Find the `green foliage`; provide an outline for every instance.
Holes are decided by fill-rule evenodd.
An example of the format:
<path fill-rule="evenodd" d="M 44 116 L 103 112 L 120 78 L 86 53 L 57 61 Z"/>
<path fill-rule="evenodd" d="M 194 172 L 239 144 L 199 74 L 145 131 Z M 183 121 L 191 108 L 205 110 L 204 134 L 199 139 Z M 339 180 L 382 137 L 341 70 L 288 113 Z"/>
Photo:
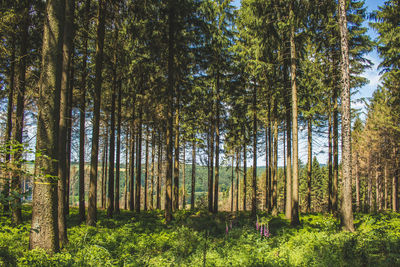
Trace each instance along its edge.
<path fill-rule="evenodd" d="M 255 222 L 250 219 L 247 213 L 240 213 L 235 216 L 229 213 L 210 214 L 206 211 L 180 211 L 174 214 L 175 220 L 166 226 L 161 212 L 154 211 L 138 214 L 134 214 L 124 211 L 114 219 L 106 219 L 104 211 L 99 213 L 98 228 L 82 225 L 76 225 L 77 210 L 72 209 L 68 228 L 69 243 L 61 252 L 50 256 L 41 250 L 28 251 L 29 222 L 17 227 L 11 227 L 11 221 L 4 217 L 0 217 L 0 266 L 173 266 L 177 265 L 188 266 L 212 266 L 379 266 L 398 266 L 400 262 L 400 215 L 396 213 L 383 213 L 370 215 L 356 214 L 355 219 L 356 233 L 340 232 L 339 222 L 334 216 L 317 214 L 302 216 L 302 225 L 292 229 L 284 216 L 274 217 L 259 214 L 259 223 L 269 224 L 270 238 L 261 237 L 259 232 L 255 228 Z M 24 216 L 30 215 L 30 207 L 24 206 Z M 226 235 L 226 225 L 229 230 Z"/>

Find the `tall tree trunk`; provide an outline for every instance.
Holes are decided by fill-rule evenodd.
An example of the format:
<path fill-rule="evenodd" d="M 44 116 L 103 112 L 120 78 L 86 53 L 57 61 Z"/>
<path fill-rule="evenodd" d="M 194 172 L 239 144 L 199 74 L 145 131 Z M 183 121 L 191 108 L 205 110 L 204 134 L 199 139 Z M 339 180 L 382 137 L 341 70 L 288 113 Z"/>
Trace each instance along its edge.
<path fill-rule="evenodd" d="M 144 191 L 144 210 L 147 211 L 148 193 L 147 186 L 148 188 L 148 182 L 149 164 L 148 160 L 149 146 L 149 135 L 150 137 L 149 128 L 147 124 L 146 134 L 145 155 L 145 172 Z"/>
<path fill-rule="evenodd" d="M 331 114 L 332 114 L 331 110 L 329 107 L 328 116 L 328 140 L 329 138 L 328 144 L 329 148 L 328 149 L 328 212 L 333 212 L 333 207 L 332 203 L 333 197 L 333 169 L 332 160 L 333 156 L 332 147 L 332 118 Z"/>
<path fill-rule="evenodd" d="M 135 156 L 135 125 L 134 120 L 132 120 L 131 129 L 131 142 L 130 147 L 131 151 L 130 156 L 130 165 L 129 172 L 130 170 L 129 191 L 129 210 L 133 212 L 135 204 L 134 199 L 134 186 L 135 170 L 135 166 L 134 162 Z"/>
<path fill-rule="evenodd" d="M 211 119 L 211 126 L 212 124 L 210 131 L 209 154 L 208 158 L 209 162 L 209 168 L 208 187 L 208 208 L 211 213 L 213 210 L 213 189 L 214 169 L 214 128 L 213 119 Z"/>
<path fill-rule="evenodd" d="M 107 172 L 108 152 L 108 125 L 106 125 L 105 135 L 103 139 L 104 139 L 103 156 L 102 163 L 102 167 L 101 186 L 101 207 L 103 210 L 106 206 L 106 190 Z"/>
<path fill-rule="evenodd" d="M 105 29 L 106 11 L 106 0 L 99 0 L 98 14 L 97 19 L 98 19 L 96 47 L 95 64 L 95 75 L 94 90 L 93 101 L 94 105 L 93 116 L 92 144 L 91 155 L 90 178 L 89 191 L 89 202 L 88 209 L 87 224 L 95 227 L 97 219 L 97 180 L 97 174 L 99 143 L 100 110 L 101 98 L 102 75 L 103 63 L 103 53 Z"/>
<path fill-rule="evenodd" d="M 65 213 L 68 217 L 69 213 L 70 194 L 71 182 L 71 163 L 72 141 L 72 126 L 73 120 L 72 116 L 73 102 L 73 93 L 74 83 L 75 67 L 74 69 L 75 64 L 75 60 L 74 45 L 72 46 L 71 61 L 69 69 L 70 70 L 68 86 L 69 88 L 68 100 L 67 115 L 67 127 L 66 162 L 66 202 L 65 209 L 66 207 Z"/>
<path fill-rule="evenodd" d="M 118 82 L 118 97 L 117 118 L 117 139 L 116 160 L 116 171 L 115 192 L 115 213 L 118 214 L 120 213 L 120 164 L 121 142 L 121 124 L 122 116 L 121 112 L 122 100 L 122 82 L 120 79 Z"/>
<path fill-rule="evenodd" d="M 85 219 L 85 120 L 86 112 L 85 114 L 86 102 L 86 82 L 88 74 L 87 64 L 88 54 L 88 31 L 85 30 L 83 34 L 83 48 L 84 48 L 82 60 L 82 72 L 80 94 L 80 120 L 79 155 L 79 221 L 84 223 Z M 85 21 L 85 29 L 89 29 L 90 11 L 90 0 L 86 0 L 84 19 Z"/>
<path fill-rule="evenodd" d="M 58 154 L 58 139 L 61 77 L 63 31 L 65 1 L 61 0 L 54 0 L 46 2 L 46 18 L 44 22 L 42 57 L 42 63 L 38 104 L 37 136 L 36 143 L 36 150 L 42 152 L 42 156 L 37 156 L 35 170 L 42 178 L 34 181 L 31 228 L 29 245 L 30 249 L 34 249 L 41 248 L 51 253 L 59 251 L 58 227 L 57 222 L 57 182 L 55 178 L 58 173 L 58 165 L 56 161 Z"/>
<path fill-rule="evenodd" d="M 273 204 L 272 211 L 272 215 L 277 217 L 278 213 L 278 190 L 277 186 L 278 172 L 278 127 L 277 100 L 275 96 L 274 105 L 274 143 L 273 141 L 274 149 L 273 154 L 274 158 L 273 163 L 274 161 L 273 169 L 273 173 L 272 177 L 273 181 L 272 186 L 273 191 L 272 192 L 273 199 L 272 206 Z"/>
<path fill-rule="evenodd" d="M 292 96 L 292 124 L 293 130 L 292 134 L 293 148 L 293 193 L 292 218 L 291 225 L 297 225 L 300 223 L 299 218 L 299 182 L 298 159 L 298 112 L 296 75 L 296 60 L 295 35 L 294 14 L 293 7 L 293 3 L 290 3 L 290 12 L 289 16 L 292 23 L 290 31 L 290 47 L 291 69 L 291 74 Z"/>
<path fill-rule="evenodd" d="M 392 176 L 392 211 L 396 212 L 399 210 L 398 207 L 398 173 L 399 175 L 398 155 L 397 150 L 394 146 L 393 150 L 394 166 L 394 172 Z"/>
<path fill-rule="evenodd" d="M 155 182 L 154 184 L 155 172 L 155 146 L 156 142 L 155 135 L 155 129 L 153 125 L 152 132 L 151 142 L 152 141 L 151 147 L 152 145 L 151 156 L 151 183 L 150 202 L 150 207 L 153 211 L 154 207 L 154 190 Z"/>
<path fill-rule="evenodd" d="M 243 154 L 243 170 L 244 174 L 243 181 L 243 210 L 246 211 L 246 207 L 247 203 L 246 204 L 247 186 L 247 149 L 245 137 L 244 136 Z"/>
<path fill-rule="evenodd" d="M 191 190 L 191 210 L 194 210 L 195 206 L 195 193 L 196 175 L 196 143 L 195 136 L 193 133 L 192 150 L 192 171 Z"/>
<path fill-rule="evenodd" d="M 12 140 L 17 145 L 22 143 L 23 139 L 24 105 L 26 82 L 26 76 L 28 40 L 29 16 L 30 2 L 25 0 L 22 4 L 22 17 L 23 19 L 19 31 L 19 38 L 20 46 L 18 64 L 18 74 L 16 92 L 16 102 L 15 123 L 13 123 L 12 134 Z M 22 223 L 21 200 L 20 198 L 14 198 L 12 208 L 12 222 L 17 225 Z M 12 191 L 21 193 L 21 178 L 18 171 L 12 173 L 11 186 Z M 14 154 L 13 159 L 16 165 L 17 170 L 21 168 L 21 164 L 20 161 L 22 157 L 22 151 L 19 150 Z"/>
<path fill-rule="evenodd" d="M 342 86 L 341 101 L 342 99 L 342 177 L 343 181 L 341 217 L 341 222 L 345 229 L 349 231 L 354 231 L 353 219 L 352 202 L 351 170 L 351 130 L 350 87 L 349 53 L 348 48 L 348 35 L 345 0 L 339 0 L 339 27 L 341 39 L 341 58 Z"/>
<path fill-rule="evenodd" d="M 254 86 L 253 95 L 253 104 L 252 102 L 253 108 L 253 165 L 252 186 L 252 204 L 251 215 L 254 219 L 256 217 L 257 209 L 257 112 L 257 88 L 258 87 Z"/>
<path fill-rule="evenodd" d="M 114 188 L 115 178 L 114 174 L 115 160 L 115 115 L 116 105 L 115 105 L 117 89 L 117 47 L 118 33 L 118 29 L 115 29 L 114 43 L 113 62 L 113 82 L 112 87 L 111 106 L 110 135 L 109 158 L 109 171 L 108 184 L 107 207 L 107 217 L 112 218 L 114 211 Z"/>
<path fill-rule="evenodd" d="M 142 110 L 140 106 L 139 108 L 139 117 L 138 126 L 137 141 L 137 145 L 136 166 L 136 178 L 135 199 L 135 210 L 138 214 L 140 212 L 141 204 L 141 178 L 142 168 L 141 164 L 142 154 Z"/>
<path fill-rule="evenodd" d="M 186 163 L 186 141 L 183 141 L 183 158 L 182 175 L 182 208 L 185 209 L 186 209 L 186 190 L 185 181 L 186 175 L 185 171 Z"/>
<path fill-rule="evenodd" d="M 14 99 L 15 81 L 15 70 L 16 48 L 16 37 L 12 36 L 11 52 L 10 63 L 10 71 L 8 91 L 7 115 L 7 120 L 5 134 L 5 143 L 8 148 L 12 148 L 8 145 L 10 145 L 12 130 L 12 121 L 14 104 L 13 97 Z M 7 177 L 4 181 L 2 191 L 2 193 L 6 199 L 9 197 L 10 183 L 11 173 L 6 173 Z M 3 206 L 3 210 L 5 213 L 9 211 L 10 208 L 8 200 Z M 7 153 L 5 157 L 5 163 L 9 163 L 11 159 L 11 154 Z"/>
<path fill-rule="evenodd" d="M 175 37 L 175 16 L 176 0 L 169 0 L 168 3 L 168 86 L 166 100 L 167 100 L 166 115 L 167 124 L 166 127 L 166 149 L 167 158 L 166 181 L 165 186 L 166 190 L 165 199 L 165 218 L 168 223 L 172 220 L 172 185 L 173 163 L 173 109 L 174 89 L 175 85 L 174 76 L 174 61 L 175 53 L 174 49 Z"/>
<path fill-rule="evenodd" d="M 286 107 L 286 140 L 287 144 L 286 153 L 286 164 L 287 168 L 286 173 L 287 173 L 286 186 L 286 204 L 285 213 L 286 217 L 288 220 L 292 220 L 292 174 L 291 147 L 291 120 L 290 97 L 290 92 L 288 92 L 287 95 L 286 104 L 285 109 Z"/>
<path fill-rule="evenodd" d="M 126 136 L 125 149 L 125 177 L 124 196 L 124 209 L 127 210 L 128 208 L 128 193 L 129 175 L 129 169 L 130 171 L 129 162 L 130 152 L 130 148 L 129 144 L 130 144 L 129 134 L 130 130 L 128 126 L 127 128 Z"/>
<path fill-rule="evenodd" d="M 310 117 L 308 120 L 308 141 L 307 139 L 308 147 L 308 153 L 307 172 L 307 205 L 306 212 L 309 213 L 311 212 L 311 194 L 312 174 L 312 120 Z"/>
<path fill-rule="evenodd" d="M 239 192 L 240 174 L 239 166 L 240 162 L 240 150 L 238 147 L 236 150 L 236 184 L 236 212 L 240 211 L 239 210 Z"/>
<path fill-rule="evenodd" d="M 388 177 L 388 163 L 386 157 L 384 159 L 384 202 L 384 209 L 385 211 L 388 210 Z"/>
<path fill-rule="evenodd" d="M 356 211 L 359 212 L 360 212 L 360 183 L 359 166 L 359 158 L 358 153 L 356 153 L 355 158 L 355 176 L 356 180 L 355 182 L 356 192 Z"/>
<path fill-rule="evenodd" d="M 177 91 L 177 96 L 175 111 L 175 129 L 174 127 L 175 132 L 174 149 L 174 162 L 173 181 L 173 203 L 172 210 L 175 211 L 179 210 L 179 94 Z"/>
<path fill-rule="evenodd" d="M 216 213 L 218 212 L 218 205 L 219 197 L 218 199 L 219 189 L 219 176 L 220 176 L 219 172 L 220 166 L 219 162 L 220 152 L 220 113 L 219 92 L 219 79 L 217 75 L 217 86 L 216 107 L 215 128 L 215 135 L 216 133 L 215 140 L 215 168 L 214 189 L 214 194 L 213 199 L 214 203 L 213 208 L 213 212 Z"/>
<path fill-rule="evenodd" d="M 273 154 L 272 135 L 271 128 L 272 130 L 271 112 L 271 108 L 270 110 L 271 105 L 269 101 L 268 106 L 268 142 L 267 140 L 268 146 L 268 196 L 268 204 L 267 208 L 268 212 L 271 212 L 273 204 L 272 182 L 273 178 L 272 168 L 273 164 Z"/>
<path fill-rule="evenodd" d="M 234 208 L 234 156 L 232 153 L 231 160 L 231 212 L 233 212 Z"/>
<path fill-rule="evenodd" d="M 265 199 L 264 201 L 265 209 L 267 212 L 269 208 L 268 204 L 269 206 L 269 145 L 268 138 L 269 138 L 268 134 L 268 130 L 269 126 L 268 121 L 265 125 L 265 164 L 266 168 L 265 187 Z"/>
<path fill-rule="evenodd" d="M 159 132 L 158 137 L 158 150 L 157 155 L 158 153 L 157 160 L 157 181 L 156 200 L 156 207 L 159 211 L 161 208 L 161 181 L 162 163 L 162 147 L 161 136 L 161 132 Z"/>

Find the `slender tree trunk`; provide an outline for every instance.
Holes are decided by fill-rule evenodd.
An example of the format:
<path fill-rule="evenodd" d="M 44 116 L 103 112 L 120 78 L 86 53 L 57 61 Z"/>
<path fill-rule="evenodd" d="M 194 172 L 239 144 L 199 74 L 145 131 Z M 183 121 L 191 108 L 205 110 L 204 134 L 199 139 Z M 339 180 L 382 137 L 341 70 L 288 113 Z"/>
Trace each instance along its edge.
<path fill-rule="evenodd" d="M 58 165 L 56 161 L 58 154 L 58 139 L 61 77 L 63 31 L 65 1 L 61 0 L 55 0 L 46 2 L 46 11 L 44 23 L 42 55 L 42 63 L 38 104 L 37 136 L 36 143 L 36 150 L 42 152 L 42 156 L 37 156 L 35 169 L 37 174 L 40 174 L 41 178 L 34 181 L 33 193 L 32 216 L 31 228 L 29 245 L 30 249 L 35 249 L 40 248 L 45 250 L 50 253 L 57 252 L 59 248 L 57 217 L 57 182 L 55 178 L 58 173 Z"/>
<path fill-rule="evenodd" d="M 186 175 L 185 171 L 186 163 L 186 141 L 184 141 L 183 144 L 183 158 L 182 175 L 182 208 L 185 209 L 186 209 L 186 190 L 185 181 Z"/>
<path fill-rule="evenodd" d="M 175 37 L 175 10 L 176 0 L 169 0 L 168 3 L 168 86 L 166 99 L 167 101 L 167 107 L 166 118 L 167 122 L 166 129 L 166 147 L 167 161 L 165 190 L 165 218 L 168 223 L 172 220 L 172 186 L 173 164 L 173 105 L 175 81 L 174 80 L 174 61 L 175 53 L 174 49 Z"/>
<path fill-rule="evenodd" d="M 211 121 L 210 137 L 209 150 L 209 169 L 208 188 L 208 208 L 211 213 L 213 210 L 213 189 L 214 169 L 214 129 L 213 118 Z"/>
<path fill-rule="evenodd" d="M 129 173 L 130 168 L 129 166 L 130 148 L 129 144 L 130 144 L 129 134 L 130 130 L 128 126 L 127 129 L 126 135 L 125 150 L 125 175 L 124 202 L 124 209 L 127 210 L 128 208 L 128 193 L 129 175 L 130 171 Z"/>
<path fill-rule="evenodd" d="M 214 200 L 213 212 L 216 213 L 218 212 L 218 205 L 219 197 L 218 199 L 219 189 L 219 176 L 220 176 L 219 172 L 220 166 L 219 162 L 220 152 L 220 113 L 219 92 L 219 76 L 217 76 L 217 92 L 216 107 L 215 128 L 215 135 L 216 133 L 215 140 L 215 170 L 214 187 L 214 191 L 213 202 Z"/>
<path fill-rule="evenodd" d="M 287 141 L 286 158 L 287 169 L 286 171 L 287 175 L 286 186 L 286 206 L 285 211 L 286 217 L 288 220 L 292 220 L 292 171 L 291 152 L 291 115 L 290 102 L 289 97 L 290 99 L 290 93 L 287 94 L 286 107 L 286 143 Z"/>
<path fill-rule="evenodd" d="M 116 160 L 116 171 L 115 192 L 115 213 L 118 214 L 120 213 L 120 164 L 121 142 L 121 123 L 122 117 L 121 113 L 122 99 L 122 88 L 121 79 L 118 83 L 118 97 L 117 118 L 117 139 Z"/>
<path fill-rule="evenodd" d="M 350 78 L 349 61 L 347 20 L 346 13 L 345 0 L 339 0 L 339 27 L 341 39 L 341 54 L 342 90 L 341 96 L 342 104 L 342 161 L 343 191 L 341 214 L 341 222 L 344 228 L 349 231 L 354 231 L 353 219 L 352 202 L 351 172 L 351 129 L 350 88 Z"/>
<path fill-rule="evenodd" d="M 16 92 L 16 102 L 15 123 L 13 123 L 12 134 L 12 140 L 17 145 L 22 144 L 23 138 L 24 111 L 25 107 L 24 107 L 26 83 L 27 54 L 28 44 L 28 30 L 30 21 L 29 14 L 30 2 L 25 0 L 22 4 L 22 17 L 23 19 L 18 33 L 19 37 L 20 46 L 19 46 L 18 73 Z M 12 220 L 15 225 L 18 225 L 22 223 L 21 198 L 14 198 L 11 208 L 12 212 Z M 12 191 L 21 193 L 21 178 L 19 173 L 16 171 L 12 173 L 11 186 Z M 22 157 L 22 152 L 20 150 L 14 153 L 13 158 L 17 170 L 21 169 L 21 165 L 20 161 Z"/>
<path fill-rule="evenodd" d="M 133 212 L 135 204 L 134 199 L 134 188 L 135 168 L 135 160 L 134 162 L 135 156 L 135 127 L 134 120 L 132 120 L 131 129 L 131 145 L 130 149 L 131 149 L 130 161 L 130 165 L 129 172 L 130 170 L 129 190 L 129 210 Z"/>
<path fill-rule="evenodd" d="M 103 53 L 105 29 L 106 9 L 106 0 L 99 0 L 97 33 L 96 49 L 95 62 L 95 75 L 94 90 L 93 101 L 94 105 L 93 116 L 92 144 L 91 157 L 90 176 L 89 195 L 89 202 L 88 209 L 87 224 L 95 227 L 97 219 L 97 203 L 96 199 L 97 189 L 97 171 L 98 161 L 99 139 L 100 112 L 101 96 L 102 75 L 103 63 Z"/>
<path fill-rule="evenodd" d="M 289 16 L 292 23 L 290 33 L 290 47 L 291 69 L 291 74 L 292 96 L 292 124 L 293 130 L 292 134 L 293 148 L 293 193 L 292 218 L 291 225 L 297 225 L 300 223 L 299 218 L 299 187 L 298 154 L 298 112 L 296 75 L 296 59 L 295 36 L 294 15 L 293 6 L 293 2 L 290 5 L 290 12 Z"/>
<path fill-rule="evenodd" d="M 388 163 L 386 157 L 384 160 L 384 209 L 385 211 L 388 210 Z"/>
<path fill-rule="evenodd" d="M 395 170 L 392 177 L 392 211 L 396 212 L 399 210 L 398 207 L 398 177 L 399 171 L 398 166 L 398 160 L 397 156 L 398 156 L 396 147 L 393 150 L 394 157 L 394 162 Z"/>
<path fill-rule="evenodd" d="M 244 174 L 243 181 L 243 210 L 246 211 L 246 205 L 247 185 L 247 150 L 246 143 L 245 145 L 246 140 L 244 140 L 243 151 L 243 170 Z"/>
<path fill-rule="evenodd" d="M 239 166 L 240 162 L 240 150 L 238 147 L 236 150 L 236 212 L 240 211 L 239 210 L 239 192 L 240 174 Z"/>
<path fill-rule="evenodd" d="M 108 127 L 106 124 L 106 130 L 104 140 L 104 142 L 102 163 L 102 167 L 101 186 L 101 208 L 103 209 L 105 208 L 106 200 L 106 187 L 107 173 L 108 145 Z"/>
<path fill-rule="evenodd" d="M 118 29 L 115 29 L 114 43 L 113 62 L 113 82 L 112 86 L 111 107 L 110 133 L 109 164 L 108 186 L 107 205 L 107 217 L 112 218 L 114 211 L 114 188 L 115 178 L 114 174 L 115 160 L 115 112 L 116 108 L 115 101 L 116 103 L 117 85 L 118 81 L 117 80 L 117 45 L 118 35 Z"/>
<path fill-rule="evenodd" d="M 157 160 L 157 181 L 156 200 L 156 207 L 159 211 L 161 208 L 161 181 L 162 163 L 162 148 L 161 137 L 161 133 L 159 133 L 158 138 L 158 150 L 157 155 L 158 153 Z"/>
<path fill-rule="evenodd" d="M 310 117 L 308 120 L 308 153 L 307 172 L 307 207 L 306 212 L 309 213 L 311 212 L 311 194 L 312 174 L 312 120 Z"/>
<path fill-rule="evenodd" d="M 256 115 L 257 109 L 257 89 L 255 85 L 253 92 L 253 145 L 253 165 L 252 186 L 252 205 L 251 214 L 254 219 L 256 217 L 257 209 L 257 113 Z"/>
<path fill-rule="evenodd" d="M 338 174 L 339 176 L 338 170 L 339 170 L 338 166 L 339 162 L 338 153 L 338 95 L 336 86 L 332 89 L 334 90 L 333 97 L 333 137 L 332 141 L 333 145 L 332 150 L 333 148 L 333 171 L 332 192 L 332 210 L 333 214 L 337 214 L 338 210 Z"/>
<path fill-rule="evenodd" d="M 265 210 L 268 211 L 269 206 L 269 153 L 268 130 L 269 126 L 268 121 L 265 125 L 265 164 L 266 168 L 265 187 Z"/>
<path fill-rule="evenodd" d="M 152 146 L 151 155 L 151 183 L 150 202 L 150 207 L 153 211 L 154 207 L 154 189 L 155 183 L 154 185 L 155 169 L 155 140 L 156 142 L 155 135 L 155 129 L 153 125 L 152 132 L 151 142 L 152 140 L 151 148 Z"/>
<path fill-rule="evenodd" d="M 136 166 L 136 178 L 135 199 L 135 210 L 138 214 L 140 212 L 141 204 L 141 175 L 142 169 L 141 163 L 142 155 L 142 111 L 140 107 L 139 109 L 139 117 L 138 126 L 137 141 L 137 145 Z"/>
<path fill-rule="evenodd" d="M 194 210 L 195 206 L 195 193 L 196 175 L 196 142 L 195 137 L 193 134 L 192 149 L 192 172 L 191 191 L 191 210 Z"/>
<path fill-rule="evenodd" d="M 267 208 L 268 212 L 272 212 L 273 202 L 272 184 L 273 176 L 272 170 L 273 162 L 273 154 L 272 137 L 271 128 L 272 128 L 270 102 L 268 104 L 268 142 L 267 140 L 268 146 L 268 199 L 269 199 Z"/>
<path fill-rule="evenodd" d="M 332 160 L 333 156 L 332 149 L 332 122 L 331 111 L 329 108 L 328 115 L 328 147 L 329 145 L 328 152 L 328 212 L 333 212 L 333 207 L 332 203 L 333 197 L 333 187 L 332 189 L 333 183 L 333 171 Z"/>
<path fill-rule="evenodd" d="M 356 182 L 355 180 L 356 194 L 356 208 L 357 212 L 360 212 L 360 183 L 359 166 L 359 160 L 358 153 L 356 153 L 355 160 L 355 174 Z"/>
<path fill-rule="evenodd" d="M 16 38 L 14 35 L 12 38 L 12 49 L 10 61 L 10 73 L 8 90 L 7 117 L 7 121 L 5 133 L 5 143 L 8 148 L 12 148 L 8 145 L 10 145 L 11 138 L 13 125 L 12 126 L 12 121 L 14 105 L 13 98 L 14 98 L 15 82 L 15 77 L 16 45 Z M 11 173 L 7 173 L 7 179 L 4 180 L 2 191 L 4 198 L 9 198 L 10 183 Z M 8 200 L 3 206 L 3 210 L 5 213 L 9 211 L 10 208 Z M 11 159 L 11 154 L 7 153 L 5 157 L 5 163 L 9 163 Z"/>
<path fill-rule="evenodd" d="M 278 190 L 277 186 L 278 172 L 278 123 L 277 104 L 277 100 L 275 97 L 274 106 L 274 139 L 273 146 L 274 144 L 274 149 L 273 153 L 274 157 L 273 174 L 272 176 L 273 180 L 273 191 L 272 193 L 273 198 L 272 206 L 273 204 L 272 211 L 272 215 L 277 217 L 278 213 Z"/>
<path fill-rule="evenodd" d="M 234 208 L 234 190 L 235 192 L 234 187 L 234 155 L 232 155 L 231 158 L 232 159 L 231 164 L 231 211 L 233 214 Z"/>
<path fill-rule="evenodd" d="M 88 74 L 87 66 L 88 52 L 88 31 L 84 31 L 83 40 L 83 49 L 84 47 L 82 62 L 82 72 L 80 94 L 80 122 L 79 157 L 79 221 L 84 223 L 85 219 L 85 120 L 86 112 L 85 114 L 86 102 L 86 81 Z M 85 29 L 89 29 L 90 11 L 90 0 L 86 0 L 85 13 L 84 17 L 85 21 Z"/>
<path fill-rule="evenodd" d="M 149 146 L 149 135 L 150 137 L 149 128 L 147 124 L 146 135 L 146 141 L 145 148 L 146 146 L 145 155 L 145 172 L 144 191 L 144 211 L 147 211 L 148 193 L 147 186 L 148 188 L 148 182 L 149 164 L 148 160 Z"/>
<path fill-rule="evenodd" d="M 173 185 L 173 203 L 172 210 L 175 211 L 179 210 L 179 93 L 177 93 L 177 101 L 175 109 L 175 133 L 174 138 L 175 136 L 174 147 L 174 158 Z"/>
<path fill-rule="evenodd" d="M 68 100 L 67 115 L 67 127 L 66 162 L 66 202 L 65 209 L 66 207 L 65 213 L 68 217 L 69 213 L 70 196 L 71 180 L 71 160 L 72 138 L 72 126 L 73 120 L 72 116 L 73 102 L 74 75 L 75 75 L 75 60 L 74 45 L 72 45 L 72 50 L 69 70 L 70 70 L 68 86 L 69 88 Z"/>

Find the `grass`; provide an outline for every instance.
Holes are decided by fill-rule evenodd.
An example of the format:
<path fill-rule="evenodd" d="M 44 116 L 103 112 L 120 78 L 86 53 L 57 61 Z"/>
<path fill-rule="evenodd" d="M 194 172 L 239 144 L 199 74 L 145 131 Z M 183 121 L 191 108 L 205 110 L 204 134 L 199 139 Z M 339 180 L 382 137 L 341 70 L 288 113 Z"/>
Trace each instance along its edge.
<path fill-rule="evenodd" d="M 68 231 L 69 243 L 61 252 L 50 256 L 40 250 L 28 251 L 30 224 L 30 206 L 24 206 L 23 211 L 25 223 L 17 227 L 11 226 L 8 218 L 0 216 L 0 266 L 336 266 L 400 266 L 400 215 L 396 213 L 362 214 L 355 214 L 356 233 L 342 232 L 337 219 L 329 215 L 311 214 L 301 216 L 301 226 L 291 227 L 282 215 L 273 218 L 262 213 L 258 214 L 259 224 L 268 225 L 271 234 L 269 238 L 262 237 L 247 213 L 242 212 L 237 215 L 225 212 L 214 215 L 202 210 L 193 212 L 187 211 L 180 211 L 174 214 L 174 219 L 170 224 L 166 224 L 160 211 L 142 212 L 138 214 L 124 211 L 113 219 L 106 218 L 104 211 L 99 211 L 97 228 L 78 224 L 78 210 L 71 207 L 71 214 L 68 219 Z M 228 225 L 228 234 L 225 233 Z"/>

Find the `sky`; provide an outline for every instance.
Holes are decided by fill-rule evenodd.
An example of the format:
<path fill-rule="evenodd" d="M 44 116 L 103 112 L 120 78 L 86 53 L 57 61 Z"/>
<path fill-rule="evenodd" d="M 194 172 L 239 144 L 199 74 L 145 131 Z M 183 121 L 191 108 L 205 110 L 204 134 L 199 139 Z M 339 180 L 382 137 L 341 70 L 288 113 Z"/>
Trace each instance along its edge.
<path fill-rule="evenodd" d="M 381 75 L 379 73 L 378 67 L 381 61 L 377 52 L 375 49 L 365 56 L 374 64 L 371 68 L 366 70 L 363 75 L 365 77 L 369 80 L 369 83 L 358 90 L 356 94 L 352 96 L 352 108 L 356 108 L 365 114 L 365 104 L 361 99 L 369 99 L 380 83 L 380 79 Z M 316 156 L 319 162 L 325 164 L 328 158 L 327 149 L 326 138 L 314 138 L 313 143 L 313 157 Z M 307 153 L 306 130 L 300 128 L 299 137 L 299 158 L 303 163 L 307 162 Z M 368 14 L 374 10 L 377 10 L 377 7 L 384 4 L 384 0 L 366 0 L 365 4 Z M 373 39 L 377 38 L 377 33 L 368 25 L 369 21 L 364 22 L 364 26 L 368 28 L 367 34 Z M 278 154 L 279 158 L 278 164 L 283 167 L 283 160 L 282 156 L 283 148 L 280 146 Z M 265 157 L 258 157 L 257 164 L 259 166 L 265 166 Z M 240 0 L 233 0 L 233 5 L 239 8 L 240 6 Z M 252 161 L 250 158 L 248 164 L 252 166 Z M 366 116 L 363 114 L 362 118 Z M 279 143 L 282 144 L 281 140 Z"/>

